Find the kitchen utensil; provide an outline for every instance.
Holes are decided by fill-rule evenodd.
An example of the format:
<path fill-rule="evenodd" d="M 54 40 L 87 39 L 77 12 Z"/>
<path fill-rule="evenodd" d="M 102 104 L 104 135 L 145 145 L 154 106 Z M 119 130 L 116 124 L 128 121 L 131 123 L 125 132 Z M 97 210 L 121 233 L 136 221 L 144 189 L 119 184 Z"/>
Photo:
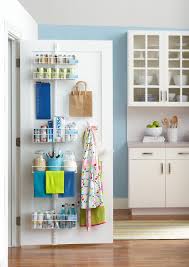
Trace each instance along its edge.
<path fill-rule="evenodd" d="M 172 123 L 173 127 L 171 128 L 177 128 L 178 126 L 178 118 L 175 114 L 172 118 Z"/>
<path fill-rule="evenodd" d="M 162 124 L 167 128 L 169 128 L 169 120 L 166 118 L 165 118 L 162 120 Z"/>
<path fill-rule="evenodd" d="M 161 135 L 162 133 L 162 127 L 158 127 L 154 128 L 146 128 L 146 132 L 145 130 L 146 135 L 152 136 L 156 137 Z"/>

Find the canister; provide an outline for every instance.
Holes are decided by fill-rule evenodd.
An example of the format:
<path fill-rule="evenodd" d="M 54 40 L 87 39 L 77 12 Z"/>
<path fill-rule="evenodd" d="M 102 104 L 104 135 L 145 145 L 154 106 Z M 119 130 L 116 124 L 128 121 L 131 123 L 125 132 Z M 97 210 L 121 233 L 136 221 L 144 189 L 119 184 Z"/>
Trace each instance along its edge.
<path fill-rule="evenodd" d="M 43 157 L 43 153 L 41 152 L 34 160 L 34 167 L 36 171 L 45 171 L 46 169 L 46 161 Z"/>

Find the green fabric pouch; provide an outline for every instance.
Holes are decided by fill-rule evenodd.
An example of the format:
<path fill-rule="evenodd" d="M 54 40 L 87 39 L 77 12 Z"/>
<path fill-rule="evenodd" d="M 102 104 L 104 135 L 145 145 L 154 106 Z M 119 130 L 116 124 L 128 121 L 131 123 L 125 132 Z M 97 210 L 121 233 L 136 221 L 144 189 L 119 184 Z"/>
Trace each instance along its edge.
<path fill-rule="evenodd" d="M 103 206 L 102 206 L 95 208 L 91 209 L 91 225 L 93 226 L 105 223 L 105 207 Z M 80 209 L 80 226 L 86 226 L 86 210 L 84 209 Z"/>

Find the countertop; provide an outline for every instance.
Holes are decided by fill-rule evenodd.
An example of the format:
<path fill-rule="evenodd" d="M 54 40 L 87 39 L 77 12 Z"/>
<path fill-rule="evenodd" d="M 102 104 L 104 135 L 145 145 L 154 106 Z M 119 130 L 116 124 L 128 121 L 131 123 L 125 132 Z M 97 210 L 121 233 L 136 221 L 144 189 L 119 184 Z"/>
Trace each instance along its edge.
<path fill-rule="evenodd" d="M 189 142 L 185 142 L 169 143 L 168 142 L 162 143 L 151 143 L 135 142 L 128 142 L 127 145 L 128 143 L 128 148 L 144 148 L 142 147 L 149 148 L 166 148 L 164 147 L 171 148 L 185 148 L 189 147 Z"/>

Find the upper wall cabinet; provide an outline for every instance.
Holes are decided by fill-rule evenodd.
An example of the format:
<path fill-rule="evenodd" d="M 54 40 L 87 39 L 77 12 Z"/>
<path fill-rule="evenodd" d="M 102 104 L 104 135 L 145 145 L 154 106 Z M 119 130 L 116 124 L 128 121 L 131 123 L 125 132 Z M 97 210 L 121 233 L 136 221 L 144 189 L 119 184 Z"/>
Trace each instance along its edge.
<path fill-rule="evenodd" d="M 128 36 L 128 106 L 189 106 L 189 32 L 173 32 L 141 31 L 129 31 Z"/>

